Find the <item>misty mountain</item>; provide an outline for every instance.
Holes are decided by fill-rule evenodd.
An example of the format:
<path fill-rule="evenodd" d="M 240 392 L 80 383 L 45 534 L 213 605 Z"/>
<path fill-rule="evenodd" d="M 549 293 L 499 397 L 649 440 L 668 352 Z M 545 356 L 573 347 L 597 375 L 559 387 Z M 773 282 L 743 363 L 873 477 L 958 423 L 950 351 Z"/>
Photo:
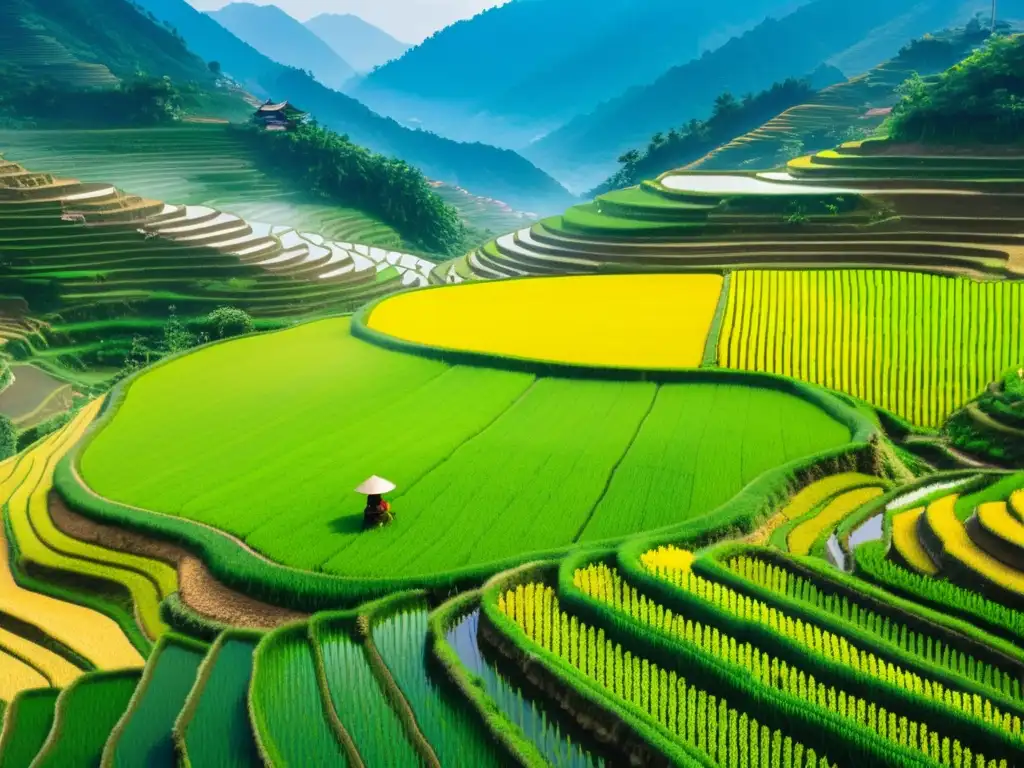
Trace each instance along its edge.
<path fill-rule="evenodd" d="M 738 96 L 758 92 L 777 82 L 815 70 L 821 64 L 868 37 L 877 28 L 909 11 L 919 0 L 816 0 L 781 18 L 769 18 L 751 30 L 685 64 L 670 69 L 649 85 L 636 87 L 603 104 L 590 114 L 579 116 L 522 152 L 547 170 L 580 183 L 597 182 L 615 168 L 616 157 L 629 148 L 645 144 L 650 135 L 682 124 L 692 118 L 707 118 L 716 97 L 727 90 Z M 950 0 L 934 0 L 954 5 Z"/>
<path fill-rule="evenodd" d="M 634 85 L 650 82 L 671 66 L 685 62 L 762 21 L 768 13 L 786 13 L 805 0 L 745 0 L 710 5 L 702 0 L 576 0 L 518 0 L 453 24 L 365 78 L 353 89 L 353 94 L 378 111 L 459 139 L 483 138 L 503 146 L 520 147 Z"/>
<path fill-rule="evenodd" d="M 352 14 L 332 14 L 324 13 L 306 22 L 305 26 L 331 47 L 336 53 L 347 61 L 359 73 L 369 72 L 375 67 L 401 57 L 411 46 L 398 40 L 379 28 Z"/>
<path fill-rule="evenodd" d="M 219 10 L 210 12 L 210 16 L 234 35 L 275 62 L 311 72 L 316 79 L 330 88 L 339 88 L 355 74 L 354 68 L 325 42 L 299 22 L 274 5 L 256 5 L 249 3 L 232 3 Z"/>
<path fill-rule="evenodd" d="M 176 29 L 191 50 L 206 60 L 220 62 L 223 71 L 262 98 L 288 99 L 309 112 L 323 124 L 373 150 L 398 157 L 421 169 L 432 178 L 463 186 L 479 194 L 501 199 L 520 209 L 555 212 L 572 203 L 572 197 L 559 183 L 518 154 L 487 145 L 459 143 L 424 131 L 411 130 L 375 113 L 351 97 L 328 88 L 297 69 L 291 69 L 272 61 L 236 37 L 209 16 L 196 10 L 184 0 L 137 0 L 139 4 Z"/>

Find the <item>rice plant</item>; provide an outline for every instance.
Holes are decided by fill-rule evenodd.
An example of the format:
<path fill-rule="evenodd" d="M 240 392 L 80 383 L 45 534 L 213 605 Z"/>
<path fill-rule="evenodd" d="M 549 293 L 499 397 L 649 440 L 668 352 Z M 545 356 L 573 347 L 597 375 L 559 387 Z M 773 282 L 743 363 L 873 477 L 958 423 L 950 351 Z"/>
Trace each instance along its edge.
<path fill-rule="evenodd" d="M 438 686 L 427 672 L 427 611 L 425 606 L 410 606 L 398 610 L 375 623 L 372 628 L 373 641 L 387 667 L 413 711 L 419 728 L 430 743 L 442 765 L 486 766 L 501 766 L 502 756 L 484 735 L 475 716 Z"/>
<path fill-rule="evenodd" d="M 334 710 L 353 740 L 360 755 L 368 765 L 395 766 L 410 766 L 422 764 L 420 758 L 409 739 L 404 726 L 375 679 L 362 647 L 342 628 L 326 624 L 315 629 L 313 637 L 319 642 L 327 685 Z"/>
<path fill-rule="evenodd" d="M 188 703 L 194 707 L 185 723 L 179 722 L 191 764 L 197 766 L 209 765 L 221 768 L 244 768 L 260 761 L 255 743 L 247 706 L 247 697 L 256 642 L 255 638 L 239 635 L 228 635 L 226 639 L 221 638 L 210 652 L 190 697 L 198 695 L 198 701 Z"/>

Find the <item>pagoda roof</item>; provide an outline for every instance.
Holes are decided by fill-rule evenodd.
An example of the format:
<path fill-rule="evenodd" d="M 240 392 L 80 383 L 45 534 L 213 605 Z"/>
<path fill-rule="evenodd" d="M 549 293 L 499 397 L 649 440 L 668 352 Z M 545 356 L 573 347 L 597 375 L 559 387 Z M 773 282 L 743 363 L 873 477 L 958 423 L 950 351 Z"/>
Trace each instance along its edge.
<path fill-rule="evenodd" d="M 267 103 L 260 106 L 256 111 L 260 113 L 275 113 L 279 112 L 299 114 L 307 114 L 293 105 L 291 105 L 287 100 L 276 104 Z"/>

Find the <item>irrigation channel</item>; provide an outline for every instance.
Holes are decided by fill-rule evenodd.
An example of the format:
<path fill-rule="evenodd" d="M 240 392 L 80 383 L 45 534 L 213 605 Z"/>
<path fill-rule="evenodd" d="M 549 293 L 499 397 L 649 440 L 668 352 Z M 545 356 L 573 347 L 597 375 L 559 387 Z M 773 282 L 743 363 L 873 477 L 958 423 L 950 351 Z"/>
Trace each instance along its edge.
<path fill-rule="evenodd" d="M 522 730 L 524 734 L 556 768 L 603 768 L 607 763 L 596 745 L 588 744 L 585 736 L 580 735 L 576 738 L 569 733 L 571 726 L 549 718 L 545 709 L 499 672 L 493 663 L 486 658 L 478 642 L 479 608 L 465 616 L 449 630 L 446 639 L 467 669 L 482 680 L 486 692 L 505 716 Z M 574 735 L 579 733 L 573 728 Z"/>

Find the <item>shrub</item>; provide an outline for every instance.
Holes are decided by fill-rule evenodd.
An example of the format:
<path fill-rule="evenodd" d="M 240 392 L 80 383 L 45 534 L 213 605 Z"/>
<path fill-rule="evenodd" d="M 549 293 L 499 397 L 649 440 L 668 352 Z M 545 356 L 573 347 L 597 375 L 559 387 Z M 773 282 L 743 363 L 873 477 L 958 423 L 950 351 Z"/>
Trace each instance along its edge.
<path fill-rule="evenodd" d="M 237 308 L 224 306 L 210 312 L 205 321 L 207 331 L 211 339 L 224 339 L 249 333 L 254 330 L 252 318 L 244 311 Z"/>

